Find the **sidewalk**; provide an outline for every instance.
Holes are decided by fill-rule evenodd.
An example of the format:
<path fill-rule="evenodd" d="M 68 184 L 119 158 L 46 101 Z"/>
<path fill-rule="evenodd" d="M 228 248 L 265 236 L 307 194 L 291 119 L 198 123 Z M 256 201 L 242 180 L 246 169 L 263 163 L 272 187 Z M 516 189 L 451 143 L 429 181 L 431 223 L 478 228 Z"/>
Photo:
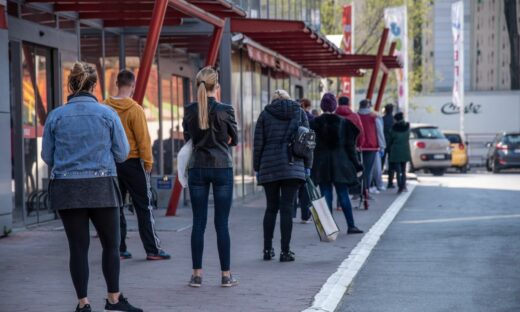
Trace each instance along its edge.
<path fill-rule="evenodd" d="M 129 216 L 128 246 L 135 259 L 121 261 L 121 290 L 130 298 L 131 302 L 147 311 L 161 312 L 178 311 L 300 311 L 311 305 L 313 298 L 323 284 L 361 239 L 363 235 L 346 235 L 346 223 L 342 212 L 335 210 L 335 217 L 342 232 L 335 243 L 319 243 L 314 225 L 294 223 L 291 248 L 296 254 L 296 261 L 292 263 L 281 263 L 277 260 L 268 262 L 262 261 L 262 221 L 265 205 L 263 193 L 235 202 L 231 212 L 230 227 L 232 243 L 232 272 L 240 282 L 239 286 L 229 289 L 219 288 L 220 274 L 215 232 L 210 213 L 206 234 L 204 257 L 204 276 L 203 287 L 195 290 L 187 286 L 191 271 L 190 237 L 191 229 L 191 209 L 179 208 L 177 217 L 164 217 L 165 210 L 155 211 L 156 221 L 163 248 L 172 255 L 172 260 L 151 262 L 146 261 L 137 230 L 135 216 Z M 30 230 L 17 233 L 13 236 L 0 240 L 0 311 L 39 311 L 44 307 L 45 311 L 72 311 L 75 306 L 75 295 L 68 271 L 68 252 L 66 238 L 59 221 Z M 90 274 L 89 295 L 94 311 L 102 311 L 105 287 L 101 269 L 101 250 L 99 241 L 92 237 L 90 252 Z M 394 190 L 377 195 L 368 211 L 354 210 L 354 216 L 358 227 L 367 232 L 396 197 Z M 277 256 L 279 255 L 279 228 L 277 225 L 274 243 Z"/>

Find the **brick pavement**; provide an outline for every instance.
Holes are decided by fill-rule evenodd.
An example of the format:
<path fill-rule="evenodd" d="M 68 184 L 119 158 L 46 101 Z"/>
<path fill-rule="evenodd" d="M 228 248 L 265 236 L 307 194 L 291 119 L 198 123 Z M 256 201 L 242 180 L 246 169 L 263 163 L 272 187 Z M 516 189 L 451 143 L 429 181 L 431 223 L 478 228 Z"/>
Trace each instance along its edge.
<path fill-rule="evenodd" d="M 149 311 L 160 312 L 177 311 L 301 311 L 311 304 L 313 297 L 350 251 L 361 240 L 362 235 L 345 235 L 346 223 L 341 211 L 334 213 L 342 232 L 337 241 L 332 243 L 320 243 L 313 224 L 294 224 L 291 248 L 296 252 L 296 261 L 292 263 L 268 262 L 261 260 L 262 243 L 262 221 L 265 203 L 262 193 L 234 203 L 231 214 L 230 227 L 232 242 L 232 271 L 241 283 L 238 287 L 227 289 L 219 287 L 219 267 L 215 232 L 210 217 L 206 233 L 206 241 L 203 266 L 205 271 L 203 287 L 196 289 L 188 288 L 187 282 L 191 273 L 190 236 L 191 211 L 187 208 L 180 209 L 177 217 L 163 217 L 164 210 L 156 211 L 157 225 L 164 249 L 172 254 L 173 258 L 169 261 L 148 262 L 144 260 L 145 254 L 135 228 L 135 217 L 130 216 L 129 248 L 135 259 L 123 261 L 121 267 L 121 290 L 130 298 L 131 302 Z M 10 237 L 0 240 L 0 312 L 44 311 L 73 311 L 75 304 L 75 296 L 68 271 L 68 254 L 66 238 L 58 221 L 29 230 L 19 232 Z M 101 270 L 101 250 L 99 241 L 92 237 L 90 253 L 90 273 L 89 296 L 95 311 L 102 311 L 105 288 Z M 395 194 L 386 192 L 378 195 L 368 211 L 354 211 L 357 226 L 368 231 L 395 198 Z M 274 245 L 278 256 L 279 252 L 279 229 L 277 226 Z"/>

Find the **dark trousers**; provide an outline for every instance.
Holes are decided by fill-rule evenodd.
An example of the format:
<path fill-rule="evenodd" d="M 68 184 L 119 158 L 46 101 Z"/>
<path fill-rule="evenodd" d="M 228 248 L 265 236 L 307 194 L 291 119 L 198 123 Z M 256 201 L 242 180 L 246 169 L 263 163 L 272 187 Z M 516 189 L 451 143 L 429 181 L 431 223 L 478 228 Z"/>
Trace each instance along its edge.
<path fill-rule="evenodd" d="M 392 186 L 395 173 L 395 171 L 390 161 L 388 161 L 388 166 L 387 170 L 388 176 L 388 186 Z M 384 165 L 387 158 L 389 158 L 389 154 L 388 149 L 386 149 L 382 160 L 383 164 L 383 169 L 384 167 Z"/>
<path fill-rule="evenodd" d="M 120 261 L 118 248 L 120 243 L 119 220 L 119 207 L 111 207 L 109 208 L 81 208 L 60 210 L 59 214 L 63 223 L 68 240 L 70 256 L 69 261 L 69 269 L 78 299 L 87 297 L 88 282 L 89 276 L 88 254 L 90 239 L 89 220 L 91 220 L 97 231 L 102 247 L 102 269 L 107 287 L 107 292 L 111 293 L 115 293 L 119 292 L 119 283 Z"/>
<path fill-rule="evenodd" d="M 392 163 L 391 164 L 391 168 L 392 166 L 396 173 L 396 177 L 398 188 L 398 190 L 402 191 L 406 186 L 406 162 L 402 162 L 394 163 L 396 162 Z"/>
<path fill-rule="evenodd" d="M 296 193 L 303 182 L 295 179 L 289 179 L 264 184 L 267 206 L 263 221 L 264 239 L 264 250 L 270 250 L 272 247 L 272 242 L 278 211 L 280 211 L 281 246 L 282 252 L 288 252 L 290 249 L 290 244 L 292 229 L 292 215 L 293 205 L 296 197 Z"/>
<path fill-rule="evenodd" d="M 155 229 L 155 220 L 153 214 L 152 197 L 149 173 L 145 172 L 141 159 L 135 158 L 131 158 L 122 163 L 116 164 L 119 184 L 123 200 L 126 196 L 126 193 L 129 192 L 137 216 L 139 233 L 145 250 L 147 254 L 157 254 L 161 249 L 159 239 Z M 127 250 L 126 241 L 127 228 L 123 208 L 121 207 L 120 215 L 121 239 L 120 251 L 123 252 Z"/>
<path fill-rule="evenodd" d="M 333 212 L 332 202 L 333 198 L 333 184 L 337 194 L 339 203 L 341 207 L 347 222 L 349 228 L 355 227 L 354 219 L 352 210 L 352 206 L 349 197 L 349 192 L 348 187 L 346 183 L 320 183 L 319 185 L 321 193 L 324 197 L 332 214 Z"/>
<path fill-rule="evenodd" d="M 305 183 L 303 183 L 298 190 L 298 194 L 297 198 L 295 198 L 293 213 L 293 217 L 295 218 L 297 214 L 297 210 L 298 206 L 300 207 L 301 211 L 301 219 L 305 221 L 309 220 L 311 216 L 310 210 L 309 208 L 311 204 L 308 192 L 306 188 Z"/>
<path fill-rule="evenodd" d="M 375 151 L 364 151 L 362 152 L 363 162 L 363 190 L 367 190 L 369 188 L 372 181 L 372 174 L 374 163 L 376 156 L 377 152 Z"/>
<path fill-rule="evenodd" d="M 193 224 L 191 236 L 191 241 L 192 261 L 193 269 L 201 269 L 204 245 L 204 235 L 207 222 L 208 202 L 210 187 L 212 184 L 214 200 L 214 221 L 217 237 L 217 244 L 221 268 L 222 271 L 230 271 L 230 238 L 228 226 L 228 222 L 233 196 L 233 168 L 191 168 L 188 174 L 188 182 L 193 214 Z"/>

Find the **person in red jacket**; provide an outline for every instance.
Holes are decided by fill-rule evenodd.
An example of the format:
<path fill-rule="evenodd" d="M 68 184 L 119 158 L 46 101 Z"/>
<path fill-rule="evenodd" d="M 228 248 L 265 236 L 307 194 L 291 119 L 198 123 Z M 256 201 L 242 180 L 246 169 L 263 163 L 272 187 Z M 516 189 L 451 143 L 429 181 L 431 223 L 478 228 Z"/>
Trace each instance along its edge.
<path fill-rule="evenodd" d="M 359 131 L 359 134 L 357 138 L 356 147 L 361 147 L 365 140 L 363 126 L 360 118 L 358 114 L 352 111 L 349 97 L 345 96 L 341 96 L 338 100 L 338 106 L 335 112 L 339 116 L 347 119 L 353 123 Z"/>
<path fill-rule="evenodd" d="M 358 112 L 364 131 L 364 141 L 360 147 L 362 153 L 364 170 L 363 171 L 363 191 L 371 186 L 372 178 L 372 171 L 377 154 L 382 147 L 379 142 L 384 142 L 384 133 L 382 123 L 378 121 L 378 117 L 376 113 L 371 110 L 371 102 L 369 99 L 365 99 L 360 102 L 360 108 Z"/>

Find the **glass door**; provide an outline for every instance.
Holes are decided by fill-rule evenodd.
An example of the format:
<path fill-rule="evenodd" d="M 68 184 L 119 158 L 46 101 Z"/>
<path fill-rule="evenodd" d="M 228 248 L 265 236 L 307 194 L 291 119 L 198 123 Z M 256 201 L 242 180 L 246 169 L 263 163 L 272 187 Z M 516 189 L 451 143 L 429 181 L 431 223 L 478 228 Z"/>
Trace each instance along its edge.
<path fill-rule="evenodd" d="M 15 184 L 23 184 L 23 187 L 14 188 L 20 191 L 14 196 L 21 197 L 18 202 L 23 202 L 23 207 L 14 207 L 22 210 L 22 214 L 14 214 L 21 216 L 23 220 L 15 220 L 15 222 L 23 222 L 28 225 L 57 218 L 50 209 L 47 190 L 49 171 L 48 167 L 41 158 L 43 128 L 48 114 L 55 104 L 52 84 L 54 80 L 53 69 L 53 49 L 23 42 L 21 46 L 21 60 L 22 64 L 21 83 L 21 103 L 13 103 L 13 109 L 17 110 L 21 119 L 12 122 L 13 125 L 20 125 L 13 130 L 21 132 L 21 140 L 13 143 L 21 143 L 22 159 L 13 158 L 13 168 L 23 171 L 22 179 L 15 179 Z"/>

